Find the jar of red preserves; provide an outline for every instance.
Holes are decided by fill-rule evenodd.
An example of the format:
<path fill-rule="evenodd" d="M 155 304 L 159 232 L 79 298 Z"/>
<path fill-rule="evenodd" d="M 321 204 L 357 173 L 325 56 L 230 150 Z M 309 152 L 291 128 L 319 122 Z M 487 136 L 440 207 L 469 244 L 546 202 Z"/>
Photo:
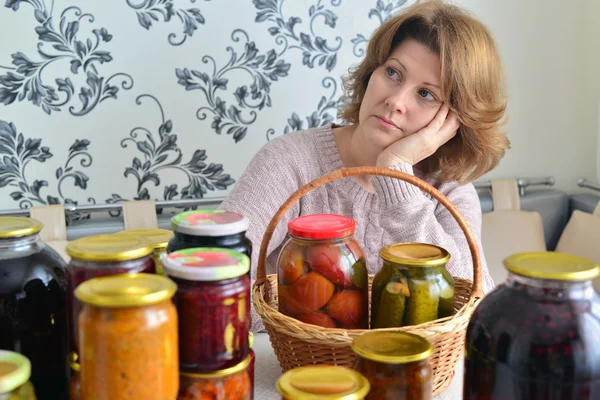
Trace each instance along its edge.
<path fill-rule="evenodd" d="M 600 399 L 600 298 L 592 286 L 592 280 L 600 275 L 600 270 L 596 263 L 581 257 L 562 253 L 549 252 L 518 253 L 503 261 L 509 273 L 506 281 L 485 297 L 475 311 L 467 328 L 463 398 L 468 400 L 477 399 L 499 400 L 503 399 L 526 400 L 558 399 L 565 400 L 585 400 Z"/>
<path fill-rule="evenodd" d="M 231 250 L 216 248 L 198 248 L 176 251 L 162 257 L 165 272 L 179 286 L 174 300 L 179 316 L 179 334 L 180 368 L 183 372 L 207 373 L 230 368 L 245 360 L 248 355 L 249 348 L 248 344 L 250 316 L 250 283 L 247 274 L 249 267 L 249 258 L 245 255 Z"/>
<path fill-rule="evenodd" d="M 304 322 L 328 328 L 363 329 L 368 328 L 368 277 L 364 254 L 353 236 L 357 225 L 352 218 L 332 214 L 302 216 L 294 219 L 288 225 L 288 230 L 291 237 L 283 247 L 278 258 L 278 288 L 279 312 Z"/>

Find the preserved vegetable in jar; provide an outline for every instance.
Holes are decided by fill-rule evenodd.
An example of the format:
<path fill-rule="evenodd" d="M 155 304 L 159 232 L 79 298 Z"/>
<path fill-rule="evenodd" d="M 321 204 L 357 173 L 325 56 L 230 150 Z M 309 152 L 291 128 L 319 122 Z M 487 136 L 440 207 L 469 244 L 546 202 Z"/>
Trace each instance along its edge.
<path fill-rule="evenodd" d="M 66 267 L 63 259 L 55 250 L 41 241 L 39 234 L 43 226 L 41 222 L 34 219 L 18 217 L 0 217 L 0 349 L 18 352 L 28 358 L 31 363 L 31 381 L 40 400 L 68 400 L 68 369 L 67 365 L 68 343 L 67 308 L 67 286 Z"/>
<path fill-rule="evenodd" d="M 94 278 L 79 285 L 75 291 L 75 295 L 83 306 L 79 316 L 79 328 L 81 399 L 112 400 L 129 400 L 133 399 L 156 400 L 175 399 L 178 391 L 179 377 L 177 337 L 177 312 L 171 300 L 177 286 L 168 278 L 153 274 L 137 273 Z"/>
<path fill-rule="evenodd" d="M 281 394 L 283 400 L 359 400 L 366 399 L 371 387 L 368 380 L 360 373 L 354 370 L 340 366 L 318 365 L 312 365 L 295 368 L 284 373 L 278 380 L 276 384 L 277 391 Z"/>
<path fill-rule="evenodd" d="M 252 397 L 252 387 L 248 373 L 247 368 L 250 362 L 250 355 L 246 359 L 237 365 L 227 369 L 203 374 L 181 372 L 179 395 L 177 400 L 250 400 Z"/>
<path fill-rule="evenodd" d="M 245 360 L 248 355 L 248 347 L 250 316 L 250 283 L 247 273 L 249 269 L 249 259 L 246 255 L 226 249 L 212 248 L 183 249 L 163 256 L 165 272 L 179 286 L 174 300 L 179 316 L 179 335 L 180 367 L 183 372 L 211 372 L 232 367 Z"/>
<path fill-rule="evenodd" d="M 503 261 L 509 273 L 506 281 L 485 297 L 477 307 L 467 328 L 463 399 L 498 399 L 530 400 L 555 399 L 568 400 L 585 400 L 600 399 L 600 298 L 592 286 L 592 280 L 600 275 L 600 270 L 596 263 L 581 257 L 562 253 L 548 252 L 517 253 Z"/>
<path fill-rule="evenodd" d="M 451 255 L 441 247 L 422 243 L 400 243 L 383 247 L 380 252 L 380 257 L 383 261 L 383 266 L 374 277 L 372 290 L 371 323 L 371 329 L 388 328 L 415 325 L 450 316 L 454 314 L 454 298 L 455 294 L 454 281 L 452 277 L 445 267 Z"/>
<path fill-rule="evenodd" d="M 363 374 L 369 381 L 372 389 L 366 399 L 371 400 L 431 400 L 433 391 L 433 371 L 429 360 L 433 352 L 433 347 L 430 342 L 420 336 L 404 332 L 372 331 L 363 334 L 353 341 L 352 348 L 357 355 L 355 369 Z"/>
<path fill-rule="evenodd" d="M 360 329 L 368 329 L 368 275 L 363 251 L 353 237 L 357 225 L 352 218 L 333 214 L 301 216 L 289 222 L 288 228 L 291 238 L 285 243 L 278 257 L 278 296 L 280 312 L 303 322 L 329 328 Z"/>

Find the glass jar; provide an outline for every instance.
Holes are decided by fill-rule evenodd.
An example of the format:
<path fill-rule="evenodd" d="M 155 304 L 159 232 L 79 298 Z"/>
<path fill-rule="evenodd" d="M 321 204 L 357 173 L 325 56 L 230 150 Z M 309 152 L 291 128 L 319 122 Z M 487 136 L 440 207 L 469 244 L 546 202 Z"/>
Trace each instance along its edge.
<path fill-rule="evenodd" d="M 71 350 L 76 355 L 70 354 L 70 359 L 76 358 L 78 346 L 77 329 L 77 317 L 82 306 L 73 294 L 77 286 L 87 280 L 98 277 L 137 272 L 155 273 L 155 265 L 151 256 L 153 249 L 145 239 L 135 236 L 126 237 L 114 235 L 103 235 L 89 236 L 72 241 L 67 245 L 66 250 L 71 259 L 67 266 L 68 288 L 68 304 Z"/>
<path fill-rule="evenodd" d="M 368 277 L 364 254 L 353 236 L 357 224 L 352 218 L 333 214 L 299 216 L 288 223 L 288 230 L 291 237 L 284 245 L 278 258 L 278 295 L 280 312 L 303 322 L 329 328 L 368 329 Z"/>
<path fill-rule="evenodd" d="M 474 312 L 467 329 L 463 399 L 492 399 L 539 400 L 543 399 L 588 400 L 600 398 L 600 296 L 593 290 L 592 280 L 600 275 L 600 269 L 593 261 L 567 254 L 550 252 L 519 253 L 508 258 L 503 262 L 509 273 L 506 281 L 485 297 Z"/>
<path fill-rule="evenodd" d="M 22 354 L 31 361 L 31 381 L 40 400 L 68 400 L 68 370 L 67 363 L 68 345 L 67 306 L 67 281 L 64 260 L 52 248 L 41 241 L 39 234 L 43 226 L 41 222 L 29 218 L 1 217 L 0 222 L 0 349 L 15 351 Z"/>
<path fill-rule="evenodd" d="M 171 222 L 174 237 L 169 241 L 167 253 L 189 248 L 224 248 L 239 252 L 251 258 L 252 248 L 251 241 L 247 238 L 245 234 L 249 226 L 249 222 L 247 218 L 238 213 L 215 209 L 216 210 L 200 210 L 190 211 L 178 214 L 172 217 Z"/>
<path fill-rule="evenodd" d="M 380 252 L 380 257 L 383 261 L 383 265 L 374 278 L 372 288 L 371 329 L 398 327 L 410 325 L 416 325 L 453 315 L 454 311 L 454 299 L 455 291 L 453 278 L 445 267 L 451 255 L 441 247 L 422 243 L 400 243 L 383 247 Z"/>
<path fill-rule="evenodd" d="M 234 366 L 226 369 L 204 374 L 190 373 L 181 372 L 180 377 L 179 394 L 176 400 L 250 400 L 252 396 L 252 388 L 247 369 L 250 362 L 250 355 L 246 359 Z"/>
<path fill-rule="evenodd" d="M 429 359 L 433 353 L 433 347 L 430 342 L 420 336 L 404 332 L 372 331 L 363 334 L 354 340 L 352 346 L 353 351 L 357 354 L 357 358 L 354 369 L 360 372 L 369 380 L 372 388 L 366 400 L 432 400 L 433 386 L 433 376 L 432 367 Z"/>
<path fill-rule="evenodd" d="M 31 363 L 26 357 L 18 353 L 0 350 L 0 400 L 36 400 L 35 392 L 33 386 L 29 381 L 31 374 Z"/>
<path fill-rule="evenodd" d="M 115 233 L 118 235 L 130 235 L 139 236 L 147 240 L 152 245 L 154 250 L 152 254 L 156 268 L 156 273 L 160 275 L 165 275 L 163 267 L 160 258 L 162 254 L 166 253 L 169 240 L 171 240 L 174 236 L 172 231 L 164 229 L 135 229 L 133 230 L 126 230 Z"/>
<path fill-rule="evenodd" d="M 277 380 L 276 387 L 283 400 L 359 400 L 366 399 L 371 387 L 368 380 L 360 373 L 351 369 L 339 366 L 319 365 L 311 365 L 293 369 L 286 372 Z"/>
<path fill-rule="evenodd" d="M 254 341 L 254 334 L 251 332 L 249 332 L 249 350 L 250 362 L 248 368 L 247 368 L 252 390 L 251 391 L 251 399 L 254 400 L 255 377 L 255 367 L 256 357 L 255 353 L 253 349 Z"/>
<path fill-rule="evenodd" d="M 247 273 L 249 269 L 249 258 L 245 255 L 231 250 L 214 248 L 183 249 L 162 257 L 166 273 L 179 286 L 174 300 L 179 316 L 179 333 L 180 367 L 183 372 L 207 373 L 232 367 L 245 360 L 248 355 L 248 344 L 250 317 L 250 283 Z"/>
<path fill-rule="evenodd" d="M 156 400 L 176 399 L 179 381 L 177 337 L 177 312 L 171 300 L 177 286 L 168 278 L 153 274 L 138 273 L 118 275 L 91 279 L 78 286 L 75 291 L 75 296 L 83 305 L 79 318 L 79 328 L 81 392 L 81 399 L 92 399 L 129 400 L 133 399 Z"/>

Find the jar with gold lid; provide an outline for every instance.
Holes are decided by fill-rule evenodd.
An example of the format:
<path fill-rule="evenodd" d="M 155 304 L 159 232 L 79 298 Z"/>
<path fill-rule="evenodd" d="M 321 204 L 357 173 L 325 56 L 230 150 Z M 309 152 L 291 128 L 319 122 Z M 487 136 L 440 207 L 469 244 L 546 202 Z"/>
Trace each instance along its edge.
<path fill-rule="evenodd" d="M 445 267 L 451 255 L 443 248 L 429 244 L 419 243 L 398 243 L 384 247 L 380 251 L 380 257 L 383 261 L 383 266 L 374 277 L 372 289 L 371 322 L 371 329 L 388 328 L 415 325 L 450 316 L 454 313 L 454 299 L 455 291 L 453 278 Z"/>
<path fill-rule="evenodd" d="M 100 235 L 84 237 L 73 241 L 68 244 L 66 251 L 71 258 L 67 268 L 68 283 L 69 319 L 71 337 L 71 351 L 75 353 L 70 355 L 71 359 L 76 358 L 77 350 L 77 319 L 81 306 L 73 294 L 76 287 L 87 280 L 98 277 L 128 273 L 136 273 L 140 272 L 155 273 L 155 264 L 152 258 L 153 246 L 148 243 L 146 239 L 136 236 L 114 235 Z"/>
<path fill-rule="evenodd" d="M 39 234 L 44 226 L 39 220 L 22 217 L 0 217 L 0 349 L 19 352 L 29 359 L 31 366 L 31 380 L 41 400 L 66 400 L 68 396 L 67 364 L 68 344 L 67 305 L 67 282 L 65 262 L 59 254 L 41 240 Z"/>
<path fill-rule="evenodd" d="M 26 357 L 18 353 L 0 350 L 0 400 L 36 400 L 35 392 L 33 386 L 29 381 L 31 373 L 31 363 Z"/>
<path fill-rule="evenodd" d="M 593 261 L 573 255 L 553 252 L 532 252 L 512 255 L 503 262 L 509 272 L 506 281 L 482 299 L 471 318 L 467 330 L 463 398 L 468 400 L 485 398 L 490 400 L 511 399 L 520 400 L 565 399 L 600 399 L 600 297 L 592 286 L 592 280 L 600 276 L 600 267 Z"/>
<path fill-rule="evenodd" d="M 325 365 L 311 365 L 309 366 L 299 367 L 288 371 L 279 378 L 276 384 L 277 391 L 281 394 L 283 400 L 359 400 L 366 399 L 371 387 L 369 381 L 359 372 L 345 367 Z"/>
<path fill-rule="evenodd" d="M 75 296 L 83 304 L 78 320 L 78 332 L 80 355 L 81 399 L 129 400 L 133 399 L 156 400 L 176 399 L 179 382 L 177 324 L 177 312 L 171 300 L 177 287 L 170 279 L 154 274 L 137 273 L 94 278 L 84 282 L 75 289 Z"/>
<path fill-rule="evenodd" d="M 432 398 L 433 388 L 433 375 L 430 358 L 433 353 L 433 347 L 430 342 L 420 336 L 404 332 L 378 331 L 371 331 L 363 334 L 355 339 L 352 344 L 352 349 L 357 355 L 355 369 L 364 375 L 369 381 L 372 389 L 366 399 L 389 400 L 427 400 Z"/>
<path fill-rule="evenodd" d="M 132 235 L 141 237 L 147 240 L 152 246 L 154 250 L 152 254 L 156 267 L 156 274 L 165 275 L 163 266 L 160 258 L 162 254 L 166 253 L 169 241 L 173 238 L 174 234 L 172 231 L 164 229 L 133 229 L 121 231 L 116 233 L 118 235 Z"/>
<path fill-rule="evenodd" d="M 253 396 L 253 389 L 248 372 L 248 368 L 252 358 L 249 355 L 245 360 L 232 367 L 225 369 L 208 373 L 193 373 L 181 372 L 180 377 L 180 381 L 179 394 L 177 400 L 250 400 Z"/>

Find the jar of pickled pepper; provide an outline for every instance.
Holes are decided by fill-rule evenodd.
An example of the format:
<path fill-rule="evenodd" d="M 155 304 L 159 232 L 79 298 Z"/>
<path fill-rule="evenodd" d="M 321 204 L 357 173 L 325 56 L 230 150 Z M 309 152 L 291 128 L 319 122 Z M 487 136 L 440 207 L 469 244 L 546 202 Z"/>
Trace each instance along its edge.
<path fill-rule="evenodd" d="M 281 394 L 283 400 L 359 400 L 366 399 L 371 387 L 369 381 L 360 373 L 356 371 L 345 367 L 325 365 L 312 365 L 295 368 L 284 373 L 278 380 L 276 384 L 277 391 Z"/>
<path fill-rule="evenodd" d="M 368 329 L 368 276 L 364 254 L 354 237 L 356 223 L 352 218 L 333 214 L 299 216 L 288 223 L 290 238 L 283 247 L 278 258 L 278 289 L 279 311 L 284 314 L 306 323 L 317 325 L 327 328 Z"/>
<path fill-rule="evenodd" d="M 36 397 L 33 385 L 29 381 L 31 373 L 31 363 L 26 357 L 18 353 L 0 350 L 0 399 L 5 400 L 36 400 Z"/>
<path fill-rule="evenodd" d="M 196 248 L 176 251 L 162 257 L 163 264 L 167 275 L 179 286 L 174 300 L 179 316 L 179 335 L 180 367 L 183 372 L 208 373 L 233 367 L 246 359 L 249 349 L 248 345 L 250 317 L 250 282 L 247 274 L 250 262 L 246 255 L 228 249 L 212 248 Z"/>
<path fill-rule="evenodd" d="M 247 369 L 250 362 L 250 355 L 244 361 L 230 368 L 209 373 L 190 373 L 182 372 L 180 375 L 180 381 L 179 394 L 177 400 L 251 400 L 253 394 L 253 390 Z"/>
<path fill-rule="evenodd" d="M 518 253 L 507 258 L 503 263 L 509 272 L 506 281 L 485 297 L 477 307 L 467 328 L 463 398 L 467 400 L 478 399 L 498 400 L 502 399 L 527 400 L 557 399 L 566 400 L 584 400 L 600 399 L 600 297 L 592 286 L 592 281 L 600 275 L 600 268 L 590 260 L 569 254 L 550 252 Z"/>
<path fill-rule="evenodd" d="M 76 288 L 75 295 L 83 306 L 78 319 L 78 333 L 80 353 L 81 398 L 87 400 L 92 399 L 105 400 L 130 400 L 134 399 L 155 400 L 175 399 L 178 393 L 179 377 L 177 335 L 177 313 L 171 299 L 176 290 L 176 285 L 168 278 L 154 274 L 138 273 L 94 278 L 84 282 Z"/>
<path fill-rule="evenodd" d="M 454 315 L 454 299 L 455 291 L 453 278 L 445 267 L 451 255 L 441 247 L 422 243 L 399 243 L 384 247 L 380 251 L 380 257 L 383 261 L 383 265 L 374 278 L 372 288 L 371 317 L 371 329 L 398 327 L 419 324 Z"/>
<path fill-rule="evenodd" d="M 429 360 L 433 352 L 433 347 L 430 342 L 420 336 L 404 332 L 378 331 L 369 331 L 353 340 L 352 349 L 358 355 L 354 369 L 363 374 L 370 381 L 371 390 L 366 400 L 432 400 L 433 386 L 433 371 Z"/>
<path fill-rule="evenodd" d="M 152 246 L 154 250 L 153 251 L 152 256 L 154 260 L 156 268 L 156 273 L 160 275 L 165 275 L 163 267 L 160 258 L 162 254 L 166 253 L 168 244 L 174 235 L 172 231 L 164 229 L 132 229 L 122 231 L 115 233 L 118 235 L 132 235 L 141 237 L 147 240 Z"/>

